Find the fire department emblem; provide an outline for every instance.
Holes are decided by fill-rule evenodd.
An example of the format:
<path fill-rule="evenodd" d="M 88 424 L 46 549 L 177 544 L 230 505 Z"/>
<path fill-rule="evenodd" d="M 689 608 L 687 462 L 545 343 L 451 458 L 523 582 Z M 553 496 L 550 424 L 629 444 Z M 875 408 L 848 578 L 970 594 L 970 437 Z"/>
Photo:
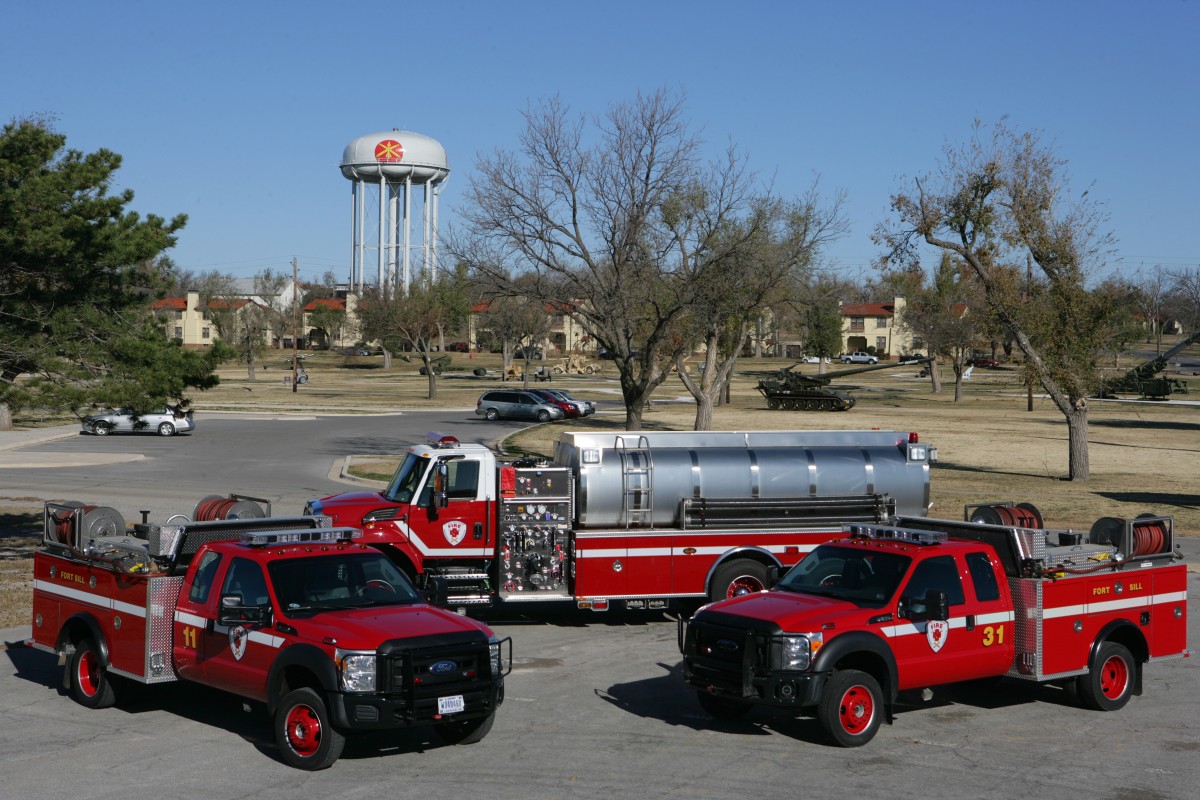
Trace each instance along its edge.
<path fill-rule="evenodd" d="M 228 635 L 232 654 L 236 661 L 240 661 L 245 653 L 248 640 L 248 632 L 244 627 L 239 626 L 230 630 Z"/>
<path fill-rule="evenodd" d="M 443 532 L 445 537 L 451 546 L 457 546 L 465 538 L 467 531 L 467 525 L 461 521 L 456 520 L 447 522 L 443 527 Z"/>
<path fill-rule="evenodd" d="M 934 652 L 939 652 L 944 645 L 948 637 L 949 630 L 949 626 L 946 621 L 938 620 L 932 620 L 927 623 L 926 635 L 928 643 Z"/>

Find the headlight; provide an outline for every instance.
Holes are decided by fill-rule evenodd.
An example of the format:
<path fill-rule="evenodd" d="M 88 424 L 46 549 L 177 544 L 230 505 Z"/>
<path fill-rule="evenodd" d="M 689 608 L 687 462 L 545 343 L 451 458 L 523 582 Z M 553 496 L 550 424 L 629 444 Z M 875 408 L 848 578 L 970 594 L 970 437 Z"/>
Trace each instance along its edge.
<path fill-rule="evenodd" d="M 780 661 L 778 668 L 782 670 L 801 671 L 809 669 L 812 662 L 812 658 L 819 649 L 823 643 L 823 634 L 818 632 L 798 635 L 788 635 L 780 638 Z"/>
<path fill-rule="evenodd" d="M 315 516 L 321 514 L 321 504 L 320 500 L 313 500 L 306 503 L 303 512 L 303 516 Z"/>
<path fill-rule="evenodd" d="M 339 649 L 335 651 L 336 662 L 339 669 L 342 690 L 348 692 L 373 692 L 376 688 L 376 654 L 371 652 L 344 651 Z"/>
<path fill-rule="evenodd" d="M 494 678 L 504 675 L 501 645 L 499 638 L 493 635 L 489 637 L 489 658 L 492 678 Z"/>

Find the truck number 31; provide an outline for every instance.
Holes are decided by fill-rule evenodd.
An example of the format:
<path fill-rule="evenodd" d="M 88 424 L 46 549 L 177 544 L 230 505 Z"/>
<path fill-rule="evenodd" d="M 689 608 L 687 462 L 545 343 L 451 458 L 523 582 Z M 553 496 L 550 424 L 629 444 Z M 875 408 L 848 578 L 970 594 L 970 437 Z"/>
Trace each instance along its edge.
<path fill-rule="evenodd" d="M 982 644 L 986 647 L 990 647 L 996 645 L 1002 645 L 1004 642 L 1004 633 L 1005 629 L 1002 624 L 1001 626 L 986 626 L 982 628 Z"/>

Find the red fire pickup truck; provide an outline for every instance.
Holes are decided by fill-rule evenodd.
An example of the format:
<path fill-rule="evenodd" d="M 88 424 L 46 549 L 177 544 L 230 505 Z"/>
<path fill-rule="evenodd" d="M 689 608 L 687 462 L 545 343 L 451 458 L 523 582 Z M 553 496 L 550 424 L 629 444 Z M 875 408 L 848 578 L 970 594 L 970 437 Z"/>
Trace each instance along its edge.
<path fill-rule="evenodd" d="M 851 526 L 849 537 L 821 545 L 800 562 L 770 591 L 745 594 L 703 607 L 679 629 L 686 682 L 697 690 L 701 707 L 719 719 L 739 718 L 754 704 L 814 712 L 823 731 L 836 745 L 857 746 L 872 740 L 883 720 L 890 722 L 898 692 L 997 676 L 1066 684 L 1089 708 L 1117 710 L 1142 691 L 1142 667 L 1144 663 L 1186 656 L 1186 567 L 1175 562 L 1170 518 L 1141 517 L 1133 521 L 1103 518 L 1086 534 L 965 521 L 903 518 L 888 526 Z M 995 518 L 1022 515 L 1018 507 Z"/>

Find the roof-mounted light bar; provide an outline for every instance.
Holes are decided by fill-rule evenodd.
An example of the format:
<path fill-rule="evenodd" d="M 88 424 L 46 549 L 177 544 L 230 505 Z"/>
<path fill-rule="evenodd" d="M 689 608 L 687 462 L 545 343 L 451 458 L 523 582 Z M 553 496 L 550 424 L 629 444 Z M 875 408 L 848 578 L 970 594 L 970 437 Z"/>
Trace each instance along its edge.
<path fill-rule="evenodd" d="M 330 528 L 324 529 L 258 532 L 247 532 L 241 537 L 241 541 L 245 544 L 252 547 L 265 547 L 292 544 L 307 544 L 322 543 L 329 544 L 350 542 L 352 539 L 361 537 L 361 531 L 356 528 Z"/>
<path fill-rule="evenodd" d="M 948 539 L 948 534 L 943 531 L 932 531 L 901 528 L 860 525 L 852 525 L 848 527 L 849 535 L 865 538 L 908 542 L 923 545 L 931 545 L 943 542 Z"/>
<path fill-rule="evenodd" d="M 460 444 L 459 440 L 455 436 L 434 431 L 432 431 L 426 434 L 426 442 L 431 446 L 439 448 L 448 448 Z"/>

